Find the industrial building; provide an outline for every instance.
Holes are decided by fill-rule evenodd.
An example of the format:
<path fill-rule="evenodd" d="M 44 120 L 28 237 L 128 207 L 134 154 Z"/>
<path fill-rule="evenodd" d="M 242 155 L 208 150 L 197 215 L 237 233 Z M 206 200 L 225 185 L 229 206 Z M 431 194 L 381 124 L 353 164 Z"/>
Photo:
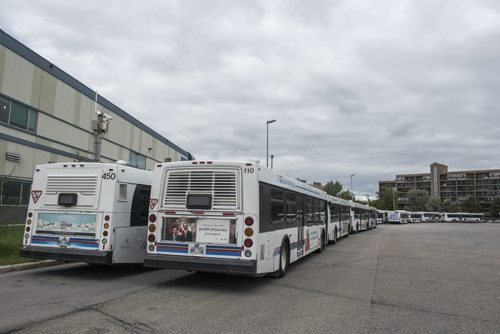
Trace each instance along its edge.
<path fill-rule="evenodd" d="M 0 29 L 0 214 L 4 219 L 28 204 L 32 177 L 36 165 L 59 162 L 76 161 L 94 161 L 94 137 L 91 128 L 92 121 L 96 119 L 96 108 L 103 113 L 109 114 L 112 118 L 109 128 L 102 141 L 101 161 L 106 162 L 124 160 L 130 165 L 144 169 L 152 170 L 155 164 L 167 161 L 191 160 L 193 156 L 100 95 L 96 96 L 96 92 L 36 53 Z"/>
<path fill-rule="evenodd" d="M 447 202 L 462 202 L 470 198 L 475 198 L 480 206 L 483 212 L 488 212 L 493 201 L 500 196 L 500 169 L 480 170 L 448 171 L 448 166 L 435 162 L 430 165 L 430 173 L 408 174 L 398 174 L 394 180 L 384 181 L 379 181 L 379 192 L 385 189 L 389 189 L 394 190 L 397 194 L 397 209 L 406 210 L 408 201 L 407 194 L 411 189 L 421 189 L 427 191 L 430 195 L 439 199 L 441 203 Z"/>

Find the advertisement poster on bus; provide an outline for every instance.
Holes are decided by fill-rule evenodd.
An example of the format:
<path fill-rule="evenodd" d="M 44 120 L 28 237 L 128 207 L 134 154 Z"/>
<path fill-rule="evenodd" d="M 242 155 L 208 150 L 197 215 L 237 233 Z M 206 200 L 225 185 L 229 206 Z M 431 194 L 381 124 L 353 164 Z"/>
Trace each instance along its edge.
<path fill-rule="evenodd" d="M 163 227 L 164 234 L 161 239 L 168 241 L 205 243 L 214 244 L 230 244 L 235 243 L 235 230 L 236 220 L 232 219 L 189 218 L 183 217 L 176 218 L 172 217 L 164 217 L 163 219 L 164 229 Z"/>
<path fill-rule="evenodd" d="M 73 234 L 94 236 L 96 231 L 97 214 L 83 214 L 39 213 L 38 215 L 37 232 L 49 232 L 59 234 Z"/>

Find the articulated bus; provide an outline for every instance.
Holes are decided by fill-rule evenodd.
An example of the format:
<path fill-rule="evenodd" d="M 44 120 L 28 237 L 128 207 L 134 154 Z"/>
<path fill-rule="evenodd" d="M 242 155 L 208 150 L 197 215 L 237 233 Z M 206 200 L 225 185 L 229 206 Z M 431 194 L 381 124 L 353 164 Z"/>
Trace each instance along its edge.
<path fill-rule="evenodd" d="M 80 162 L 58 163 L 37 166 L 34 175 L 22 246 L 19 254 L 26 257 L 98 264 L 142 263 L 145 254 L 147 221 L 152 173 L 125 165 L 123 161 L 115 163 L 94 163 Z"/>
<path fill-rule="evenodd" d="M 388 214 L 388 223 L 395 224 L 405 224 L 409 222 L 409 212 L 401 210 L 399 211 L 389 211 Z"/>
<path fill-rule="evenodd" d="M 336 243 L 337 239 L 343 237 L 347 237 L 351 228 L 351 204 L 349 201 L 328 195 L 327 197 L 330 216 L 328 228 L 328 240 L 334 244 Z"/>
<path fill-rule="evenodd" d="M 462 222 L 466 223 L 470 222 L 477 223 L 484 222 L 484 214 L 480 213 L 442 213 L 441 216 L 441 221 L 444 222 Z"/>
<path fill-rule="evenodd" d="M 146 267 L 166 268 L 260 276 L 271 273 L 280 278 L 286 274 L 289 264 L 313 252 L 321 252 L 328 240 L 328 215 L 327 194 L 298 180 L 281 174 L 262 166 L 257 162 L 189 161 L 158 164 L 154 171 L 151 196 L 147 243 L 147 252 L 144 263 Z"/>

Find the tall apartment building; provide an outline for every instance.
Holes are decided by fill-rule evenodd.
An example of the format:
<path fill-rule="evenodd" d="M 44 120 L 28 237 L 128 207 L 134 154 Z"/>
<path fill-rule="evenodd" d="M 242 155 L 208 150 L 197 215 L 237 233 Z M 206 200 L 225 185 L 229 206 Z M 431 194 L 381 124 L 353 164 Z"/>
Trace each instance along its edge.
<path fill-rule="evenodd" d="M 385 189 L 394 189 L 398 192 L 397 208 L 402 210 L 407 209 L 408 201 L 407 192 L 412 189 L 422 189 L 427 191 L 430 195 L 439 199 L 441 203 L 446 201 L 457 202 L 462 202 L 472 197 L 476 199 L 484 212 L 489 211 L 491 204 L 496 198 L 500 197 L 500 169 L 482 170 L 448 171 L 448 166 L 435 162 L 430 165 L 430 173 L 408 174 L 397 174 L 395 180 L 383 181 L 379 181 L 379 192 Z"/>
<path fill-rule="evenodd" d="M 85 85 L 4 32 L 0 29 L 0 217 L 5 220 L 9 213 L 28 204 L 32 177 L 36 165 L 54 162 L 81 161 L 92 161 L 94 140 L 91 128 L 92 120 L 96 120 L 95 107 L 95 91 Z M 139 168 L 151 170 L 158 162 L 188 160 L 193 158 L 190 153 L 176 145 L 105 98 L 99 95 L 97 99 L 97 109 L 114 117 L 102 142 L 101 161 L 106 162 L 125 160 L 128 164 Z"/>

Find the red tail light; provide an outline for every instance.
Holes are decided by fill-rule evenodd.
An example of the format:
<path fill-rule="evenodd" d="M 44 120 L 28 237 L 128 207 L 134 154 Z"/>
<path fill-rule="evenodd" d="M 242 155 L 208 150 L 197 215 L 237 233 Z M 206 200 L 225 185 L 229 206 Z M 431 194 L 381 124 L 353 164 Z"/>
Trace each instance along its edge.
<path fill-rule="evenodd" d="M 150 234 L 148 237 L 148 241 L 150 242 L 154 242 L 155 240 L 155 235 L 154 234 Z"/>
<path fill-rule="evenodd" d="M 156 218 L 157 218 L 155 214 L 151 214 L 149 217 L 149 221 L 153 223 L 156 222 Z"/>
<path fill-rule="evenodd" d="M 252 217 L 249 217 L 245 218 L 245 225 L 250 226 L 252 226 L 254 223 L 254 221 Z"/>
<path fill-rule="evenodd" d="M 253 246 L 253 242 L 252 239 L 246 238 L 248 239 L 245 239 L 244 243 L 245 247 L 249 248 Z"/>
<path fill-rule="evenodd" d="M 104 218 L 105 221 L 109 221 L 110 220 L 110 216 L 108 215 L 107 214 Z"/>
<path fill-rule="evenodd" d="M 32 212 L 29 212 L 28 214 L 28 218 L 31 218 L 33 216 Z"/>

